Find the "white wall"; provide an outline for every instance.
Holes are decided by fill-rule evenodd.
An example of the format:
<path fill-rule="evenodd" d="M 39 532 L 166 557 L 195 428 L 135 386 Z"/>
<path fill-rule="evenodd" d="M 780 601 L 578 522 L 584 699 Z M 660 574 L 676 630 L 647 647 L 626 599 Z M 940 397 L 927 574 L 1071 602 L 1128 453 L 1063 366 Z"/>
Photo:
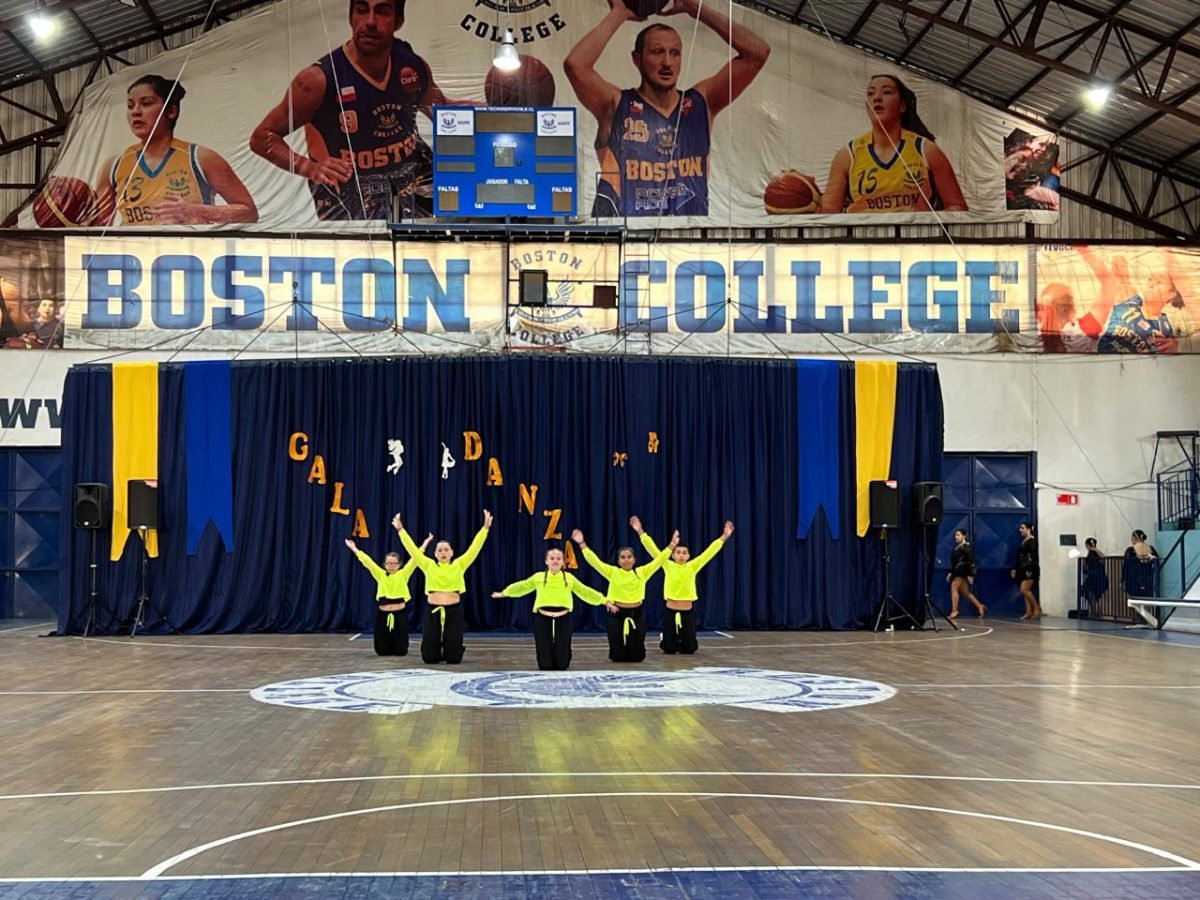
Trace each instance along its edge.
<path fill-rule="evenodd" d="M 1047 614 L 1063 615 L 1074 606 L 1074 562 L 1057 542 L 1060 533 L 1097 537 L 1104 553 L 1122 553 L 1134 528 L 1141 528 L 1153 537 L 1157 520 L 1155 488 L 1149 481 L 1156 431 L 1200 428 L 1200 356 L 1160 357 L 1101 357 L 1014 355 L 928 358 L 939 366 L 946 412 L 946 451 L 1033 451 L 1037 452 L 1038 520 L 1042 568 L 1041 599 Z M 1181 459 L 1173 444 L 1161 450 L 1157 469 Z M 1080 494 L 1079 506 L 1057 506 L 1056 493 L 1073 492 Z M 1174 541 L 1175 533 L 1166 533 L 1155 542 L 1164 556 Z"/>

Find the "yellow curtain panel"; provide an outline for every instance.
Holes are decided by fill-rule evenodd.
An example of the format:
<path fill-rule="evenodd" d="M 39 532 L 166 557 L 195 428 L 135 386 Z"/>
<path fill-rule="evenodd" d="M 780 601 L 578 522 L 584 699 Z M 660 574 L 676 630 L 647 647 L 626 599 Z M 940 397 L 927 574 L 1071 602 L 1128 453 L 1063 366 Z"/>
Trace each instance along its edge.
<path fill-rule="evenodd" d="M 158 394 L 158 363 L 117 363 L 112 365 L 112 541 L 110 558 L 114 561 L 121 557 L 130 533 L 128 522 L 128 481 L 133 480 L 157 480 L 159 399 Z M 157 530 L 146 531 L 146 548 L 151 557 L 158 557 Z"/>
<path fill-rule="evenodd" d="M 855 361 L 856 456 L 856 487 L 857 509 L 856 529 L 858 536 L 863 537 L 870 528 L 869 485 L 872 480 L 886 480 L 889 475 L 894 427 L 898 367 L 896 361 L 862 362 Z"/>

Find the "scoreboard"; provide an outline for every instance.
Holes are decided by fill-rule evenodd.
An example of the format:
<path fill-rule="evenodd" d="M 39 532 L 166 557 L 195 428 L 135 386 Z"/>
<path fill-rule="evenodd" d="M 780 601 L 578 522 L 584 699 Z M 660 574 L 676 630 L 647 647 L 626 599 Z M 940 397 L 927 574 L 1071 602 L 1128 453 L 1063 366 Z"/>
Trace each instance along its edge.
<path fill-rule="evenodd" d="M 455 106 L 434 107 L 433 181 L 435 217 L 571 217 L 577 214 L 576 110 L 572 108 L 508 108 Z"/>

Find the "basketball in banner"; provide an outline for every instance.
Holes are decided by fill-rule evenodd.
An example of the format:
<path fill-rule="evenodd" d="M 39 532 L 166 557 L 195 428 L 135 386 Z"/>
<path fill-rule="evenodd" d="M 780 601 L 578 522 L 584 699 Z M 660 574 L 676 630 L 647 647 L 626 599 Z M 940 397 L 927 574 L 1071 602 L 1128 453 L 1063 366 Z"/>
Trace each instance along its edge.
<path fill-rule="evenodd" d="M 83 97 L 46 188 L 21 218 L 22 227 L 114 227 L 362 230 L 362 223 L 431 216 L 432 144 L 430 115 L 434 106 L 504 104 L 574 106 L 579 117 L 579 205 L 583 219 L 633 220 L 676 227 L 822 224 L 993 221 L 1051 222 L 1057 215 L 1057 148 L 1052 135 L 1033 135 L 1014 118 L 858 51 L 744 7 L 722 7 L 691 0 L 446 0 L 308 0 L 271 6 L 94 84 Z M 496 48 L 510 27 L 524 65 L 502 76 L 490 66 Z"/>

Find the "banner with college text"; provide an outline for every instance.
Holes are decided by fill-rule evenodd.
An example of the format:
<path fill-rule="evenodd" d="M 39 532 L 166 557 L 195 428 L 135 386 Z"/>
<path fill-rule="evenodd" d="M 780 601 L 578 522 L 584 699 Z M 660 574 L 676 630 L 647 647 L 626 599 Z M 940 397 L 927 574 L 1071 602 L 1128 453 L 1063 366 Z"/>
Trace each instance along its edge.
<path fill-rule="evenodd" d="M 22 227 L 79 227 L 299 230 L 352 230 L 387 217 L 426 218 L 432 212 L 432 109 L 440 104 L 577 108 L 578 211 L 584 219 L 625 220 L 662 227 L 990 221 L 1053 222 L 1059 207 L 1058 145 L 1055 138 L 954 91 L 828 39 L 743 7 L 714 6 L 694 0 L 628 4 L 657 12 L 641 18 L 625 4 L 590 1 L 408 0 L 400 20 L 366 16 L 342 0 L 293 0 L 231 22 L 185 46 L 124 69 L 87 89 L 47 185 L 21 216 Z M 490 67 L 504 29 L 512 27 L 524 65 L 511 75 Z M 534 165 L 518 159 L 503 162 L 527 179 Z"/>
<path fill-rule="evenodd" d="M 587 352 L 683 352 L 691 354 L 851 353 L 882 346 L 901 352 L 976 352 L 1038 345 L 1032 301 L 1031 248 L 1012 246 L 779 245 L 690 243 L 618 246 L 555 241 L 523 244 L 341 240 L 193 239 L 130 237 L 94 239 L 71 237 L 66 240 L 66 346 L 79 349 L 227 351 L 334 353 L 444 353 L 555 345 Z M 521 271 L 544 272 L 548 288 L 545 306 L 519 304 Z"/>

